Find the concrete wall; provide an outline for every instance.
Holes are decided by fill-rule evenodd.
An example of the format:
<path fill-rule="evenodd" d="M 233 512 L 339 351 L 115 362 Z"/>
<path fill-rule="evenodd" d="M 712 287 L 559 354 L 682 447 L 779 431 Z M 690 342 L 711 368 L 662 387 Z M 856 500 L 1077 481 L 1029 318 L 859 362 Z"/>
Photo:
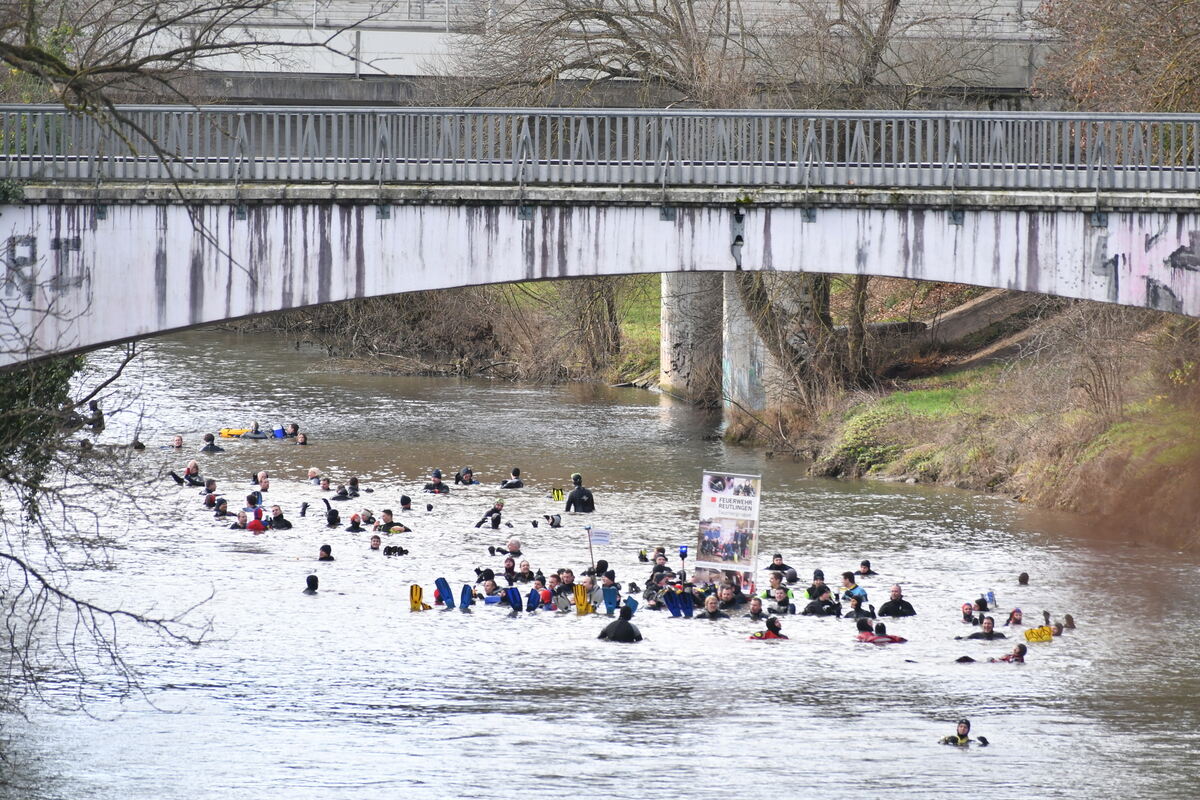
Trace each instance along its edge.
<path fill-rule="evenodd" d="M 691 201 L 665 216 L 656 205 L 612 205 L 638 201 L 637 191 L 612 189 L 606 193 L 544 194 L 541 205 L 480 204 L 472 187 L 415 188 L 402 204 L 369 205 L 348 198 L 251 204 L 218 203 L 73 204 L 54 202 L 69 193 L 51 186 L 40 192 L 41 203 L 0 206 L 0 241 L 5 242 L 4 315 L 0 317 L 0 364 L 234 318 L 357 297 L 511 281 L 671 271 L 725 271 L 733 269 L 731 218 L 736 208 L 744 214 L 742 262 L 746 269 L 845 272 L 968 283 L 1148 307 L 1200 317 L 1200 210 L 1113 210 L 1101 219 L 1080 208 L 1057 207 L 1054 196 L 1007 199 L 988 192 L 988 206 L 964 209 L 930 207 L 931 195 L 851 193 L 843 206 L 807 209 L 790 200 L 771 205 L 765 192 L 754 206 L 736 206 L 720 192 L 671 194 Z M 309 191 L 337 197 L 337 189 L 313 187 Z M 125 191 L 147 196 L 146 188 Z M 1173 197 L 1155 202 L 1181 204 Z"/>
<path fill-rule="evenodd" d="M 720 273 L 675 272 L 661 274 L 661 290 L 660 387 L 670 394 L 701 405 L 716 405 L 720 398 L 722 347 L 722 282 Z"/>

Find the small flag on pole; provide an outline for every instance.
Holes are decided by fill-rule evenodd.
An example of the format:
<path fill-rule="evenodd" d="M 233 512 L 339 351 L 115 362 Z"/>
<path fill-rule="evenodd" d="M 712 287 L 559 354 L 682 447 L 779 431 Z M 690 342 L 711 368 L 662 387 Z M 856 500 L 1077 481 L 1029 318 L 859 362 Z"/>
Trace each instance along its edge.
<path fill-rule="evenodd" d="M 590 543 L 594 545 L 611 545 L 611 532 L 602 530 L 588 528 L 589 533 Z"/>

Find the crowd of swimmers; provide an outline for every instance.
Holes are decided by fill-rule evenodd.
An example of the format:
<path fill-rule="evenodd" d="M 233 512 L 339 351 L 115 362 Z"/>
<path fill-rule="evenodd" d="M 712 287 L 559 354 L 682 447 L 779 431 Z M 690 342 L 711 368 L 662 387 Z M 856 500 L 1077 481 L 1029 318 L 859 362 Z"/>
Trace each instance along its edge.
<path fill-rule="evenodd" d="M 905 638 L 888 632 L 883 618 L 900 619 L 918 614 L 898 583 L 890 586 L 889 598 L 876 609 L 859 580 L 878 576 L 868 560 L 862 560 L 857 569 L 840 572 L 836 587 L 826 583 L 824 570 L 815 569 L 807 586 L 777 552 L 766 569 L 767 585 L 747 592 L 740 572 L 693 569 L 691 575 L 669 566 L 665 548 L 639 553 L 639 560 L 652 565 L 643 587 L 629 581 L 623 589 L 604 558 L 578 571 L 566 566 L 547 573 L 532 567 L 517 536 L 508 536 L 503 543 L 487 546 L 489 556 L 502 558 L 501 567 L 477 566 L 473 583 L 464 588 L 459 605 L 464 610 L 477 602 L 509 608 L 512 613 L 539 610 L 582 614 L 604 609 L 613 620 L 599 633 L 599 639 L 634 643 L 644 638 L 632 621 L 635 610 L 665 611 L 673 615 L 712 622 L 739 616 L 763 624 L 764 628 L 749 635 L 752 640 L 787 640 L 783 623 L 790 615 L 854 619 L 857 641 L 877 645 L 904 644 Z M 168 473 L 178 485 L 199 488 L 203 504 L 217 519 L 232 517 L 230 527 L 258 534 L 294 527 L 279 505 L 265 503 L 271 480 L 265 469 L 252 475 L 243 508 L 233 512 L 214 479 L 202 476 L 197 460 L 190 460 L 181 473 Z M 345 532 L 370 532 L 369 549 L 391 556 L 408 554 L 402 546 L 384 546 L 381 535 L 412 532 L 389 507 L 377 517 L 367 508 L 350 515 Z M 306 480 L 324 495 L 324 528 L 337 529 L 344 525 L 336 503 L 352 501 L 374 490 L 362 487 L 357 476 L 336 485 L 311 467 Z M 1004 640 L 1008 635 L 996 629 L 994 596 L 985 595 L 962 605 L 962 623 L 978 629 L 955 640 Z M 562 512 L 588 513 L 596 509 L 593 495 L 576 472 Z M 484 512 L 474 527 L 513 528 L 513 521 L 504 519 L 505 500 L 499 497 Z M 440 469 L 434 469 L 420 491 L 429 495 L 448 495 L 453 489 Z M 986 659 L 994 663 L 1023 663 L 1029 651 L 1026 644 L 1018 641 L 1009 653 Z M 1056 637 L 1075 627 L 1070 613 L 1057 623 L 1042 613 L 1048 637 Z M 454 473 L 453 488 L 481 485 L 475 471 L 467 465 Z M 943 743 L 962 745 L 971 742 L 969 720 L 960 720 L 956 734 L 943 739 Z M 495 485 L 506 491 L 526 487 L 519 467 Z M 1010 632 L 1026 625 L 1020 608 L 1008 612 L 1004 625 Z M 555 529 L 562 526 L 562 515 L 555 512 L 527 522 L 536 528 L 540 521 Z M 294 423 L 284 427 L 285 436 L 303 445 L 305 436 Z M 201 453 L 222 453 L 212 434 L 205 434 Z M 331 545 L 322 544 L 316 559 L 321 562 L 335 561 Z M 308 575 L 304 592 L 313 596 L 320 590 L 317 575 Z M 412 512 L 412 498 L 402 494 L 399 512 Z M 184 449 L 183 436 L 177 434 L 169 448 Z M 414 587 L 414 609 L 422 608 L 419 587 Z M 454 599 L 434 594 L 435 601 L 454 606 Z M 303 502 L 298 515 L 305 518 L 311 503 Z M 1027 587 L 1030 577 L 1022 572 L 1017 583 Z M 960 656 L 959 663 L 975 662 L 971 656 Z M 247 433 L 259 431 L 256 423 Z"/>

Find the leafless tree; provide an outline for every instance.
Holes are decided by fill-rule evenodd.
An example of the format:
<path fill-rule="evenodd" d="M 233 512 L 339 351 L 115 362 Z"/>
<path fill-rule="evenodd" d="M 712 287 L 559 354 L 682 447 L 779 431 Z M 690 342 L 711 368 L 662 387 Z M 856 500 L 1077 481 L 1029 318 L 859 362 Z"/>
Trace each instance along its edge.
<path fill-rule="evenodd" d="M 1200 109 L 1200 61 L 1195 56 L 1200 47 L 1200 9 L 1194 0 L 1144 0 L 1134 3 L 1123 0 L 1047 0 L 1041 4 L 1037 19 L 1060 38 L 1056 49 L 1038 75 L 1040 89 L 1063 102 L 1095 110 L 1184 112 Z"/>
<path fill-rule="evenodd" d="M 140 351 L 131 344 L 115 369 L 103 375 L 89 372 L 80 356 L 57 357 L 0 373 L 0 548 L 0 650 L 3 678 L 0 682 L 0 712 L 20 711 L 23 700 L 33 697 L 62 706 L 83 705 L 95 681 L 127 694 L 140 691 L 136 668 L 125 659 L 119 643 L 136 629 L 179 643 L 198 643 L 208 631 L 207 621 L 193 619 L 192 608 L 166 617 L 98 602 L 72 590 L 70 576 L 76 569 L 105 567 L 111 540 L 102 526 L 100 508 L 134 508 L 138 486 L 130 486 L 130 458 L 139 445 L 96 445 L 91 440 L 105 428 L 104 402 L 113 397 L 108 390 Z"/>

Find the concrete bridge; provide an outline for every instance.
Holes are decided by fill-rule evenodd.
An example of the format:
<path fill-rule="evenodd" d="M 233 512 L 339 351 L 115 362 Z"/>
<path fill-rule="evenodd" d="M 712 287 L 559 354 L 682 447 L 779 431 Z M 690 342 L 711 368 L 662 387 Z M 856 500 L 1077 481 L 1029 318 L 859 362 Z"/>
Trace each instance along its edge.
<path fill-rule="evenodd" d="M 1154 308 L 1200 317 L 1200 116 L 837 112 L 719 112 L 438 109 L 355 109 L 129 108 L 126 120 L 149 137 L 131 150 L 108 128 L 49 107 L 0 106 L 1 178 L 22 182 L 23 197 L 0 205 L 0 240 L 6 244 L 0 363 L 7 364 L 262 313 L 363 297 L 502 282 L 605 275 L 763 270 L 857 273 L 967 283 Z M 726 297 L 726 331 L 739 324 Z"/>

